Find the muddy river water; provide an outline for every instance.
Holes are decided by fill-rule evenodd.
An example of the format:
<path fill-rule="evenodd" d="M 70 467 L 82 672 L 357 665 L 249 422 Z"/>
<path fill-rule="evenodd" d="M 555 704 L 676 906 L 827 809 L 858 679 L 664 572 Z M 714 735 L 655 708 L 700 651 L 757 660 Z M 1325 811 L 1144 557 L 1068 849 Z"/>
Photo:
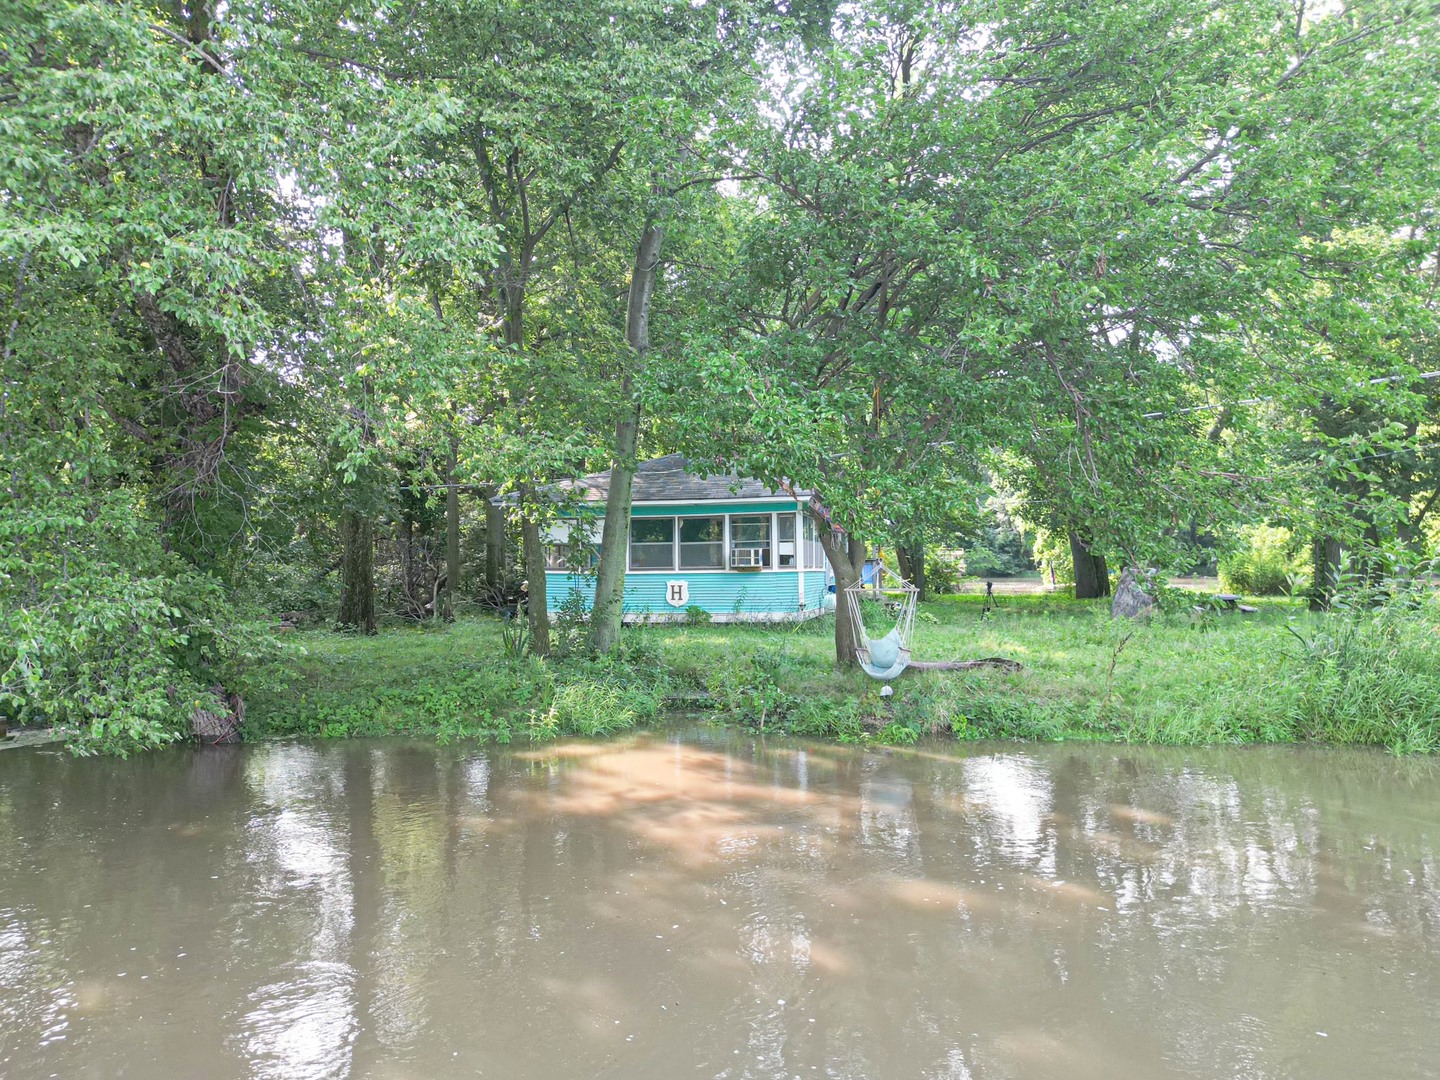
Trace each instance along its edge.
<path fill-rule="evenodd" d="M 389 740 L 178 750 L 121 761 L 72 759 L 45 747 L 0 753 L 0 1076 L 263 1078 L 799 1078 L 1423 1077 L 1440 1075 L 1440 764 L 1319 749 L 1176 750 L 1106 746 L 932 745 L 900 750 L 819 745 L 698 728 L 605 743 L 492 749 Z"/>

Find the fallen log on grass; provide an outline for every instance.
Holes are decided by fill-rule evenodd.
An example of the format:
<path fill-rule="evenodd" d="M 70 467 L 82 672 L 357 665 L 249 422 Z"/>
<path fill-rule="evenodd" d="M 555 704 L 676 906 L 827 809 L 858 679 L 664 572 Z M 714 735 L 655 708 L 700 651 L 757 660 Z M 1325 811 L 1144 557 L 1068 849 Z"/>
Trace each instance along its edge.
<path fill-rule="evenodd" d="M 999 657 L 988 657 L 972 660 L 926 661 L 911 660 L 908 667 L 914 670 L 943 671 L 969 670 L 992 667 L 1009 672 L 1018 672 L 1023 670 L 1023 665 L 1015 660 Z"/>

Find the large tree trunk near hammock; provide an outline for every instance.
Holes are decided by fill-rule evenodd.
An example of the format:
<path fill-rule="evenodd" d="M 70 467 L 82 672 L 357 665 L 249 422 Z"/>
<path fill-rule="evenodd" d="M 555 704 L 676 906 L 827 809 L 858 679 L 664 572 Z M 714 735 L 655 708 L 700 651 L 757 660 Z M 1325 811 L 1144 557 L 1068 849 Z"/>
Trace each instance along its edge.
<path fill-rule="evenodd" d="M 925 570 L 925 546 L 923 542 L 918 542 L 908 545 L 897 545 L 896 554 L 900 576 L 911 583 L 917 589 L 917 599 L 922 602 L 928 600 Z"/>
<path fill-rule="evenodd" d="M 847 589 L 861 580 L 866 552 L 866 544 L 840 531 L 832 531 L 831 523 L 812 505 L 806 509 L 816 524 L 820 542 L 836 579 L 836 605 L 835 644 L 837 666 L 848 666 L 857 663 L 856 651 L 860 643 L 856 640 L 849 608 L 852 601 Z"/>
<path fill-rule="evenodd" d="M 972 660 L 928 661 L 909 661 L 908 670 L 953 671 L 973 670 L 985 668 L 997 668 L 1011 673 L 1023 670 L 1023 665 L 1017 661 L 1002 657 L 986 657 Z"/>
<path fill-rule="evenodd" d="M 1075 598 L 1080 599 L 1110 596 L 1111 591 L 1105 557 L 1092 551 L 1088 543 L 1078 534 L 1072 531 L 1069 535 L 1074 571 Z"/>

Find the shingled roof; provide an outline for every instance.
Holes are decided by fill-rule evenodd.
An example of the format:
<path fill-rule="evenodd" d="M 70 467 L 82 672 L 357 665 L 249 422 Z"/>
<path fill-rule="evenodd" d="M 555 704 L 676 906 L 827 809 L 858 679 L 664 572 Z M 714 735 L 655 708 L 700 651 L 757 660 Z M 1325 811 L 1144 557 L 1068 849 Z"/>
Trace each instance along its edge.
<path fill-rule="evenodd" d="M 725 473 L 715 473 L 713 466 L 707 469 L 702 463 L 693 462 L 679 454 L 671 454 L 641 463 L 637 467 L 632 490 L 632 504 L 650 502 L 694 502 L 777 497 L 808 497 L 809 491 L 786 492 L 774 490 L 758 480 Z M 611 475 L 608 470 L 581 478 L 563 486 L 584 489 L 586 502 L 603 502 L 608 495 Z M 698 475 L 702 471 L 710 473 L 705 476 Z"/>

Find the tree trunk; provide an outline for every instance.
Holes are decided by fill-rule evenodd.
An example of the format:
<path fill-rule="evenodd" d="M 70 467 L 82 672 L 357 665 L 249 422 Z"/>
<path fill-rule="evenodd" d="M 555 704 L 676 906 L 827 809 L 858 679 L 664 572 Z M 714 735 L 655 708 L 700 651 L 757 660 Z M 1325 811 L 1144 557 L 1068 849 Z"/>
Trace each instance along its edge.
<path fill-rule="evenodd" d="M 502 586 L 505 575 L 506 518 L 504 510 L 492 501 L 496 494 L 495 488 L 487 486 L 484 490 L 484 509 L 486 534 L 485 581 L 487 589 L 494 593 Z"/>
<path fill-rule="evenodd" d="M 910 582 L 917 590 L 919 601 L 928 600 L 925 578 L 925 549 L 923 541 L 904 546 L 897 545 L 896 552 L 901 576 Z"/>
<path fill-rule="evenodd" d="M 456 470 L 458 454 L 458 439 L 453 434 L 449 441 L 449 452 L 446 474 L 446 584 L 444 596 L 443 617 L 446 621 L 455 621 L 455 597 L 459 586 L 460 570 L 460 520 L 458 490 L 456 484 Z"/>
<path fill-rule="evenodd" d="M 642 364 L 649 347 L 648 319 L 664 232 L 653 222 L 647 224 L 637 247 L 629 294 L 626 335 L 635 355 L 634 367 L 626 372 L 621 387 L 623 413 L 617 422 L 591 625 L 590 646 L 595 653 L 612 653 L 618 646 L 623 614 L 623 599 L 631 520 L 631 503 L 641 406 L 634 399 L 633 372 Z"/>
<path fill-rule="evenodd" d="M 374 486 L 370 477 L 373 465 L 365 465 L 360 471 L 340 519 L 340 536 L 342 548 L 342 585 L 338 621 L 340 626 L 354 629 L 367 635 L 376 633 L 374 597 L 374 523 L 370 511 L 373 501 Z M 375 439 L 370 413 L 374 390 L 371 378 L 361 379 L 361 407 L 355 410 L 361 443 L 373 447 Z"/>
<path fill-rule="evenodd" d="M 527 588 L 526 600 L 529 640 L 529 650 L 532 655 L 544 657 L 550 654 L 550 643 L 545 570 L 545 556 L 538 523 L 532 518 L 527 516 L 521 519 L 522 544 L 525 564 Z M 522 487 L 521 491 L 522 505 L 528 491 Z"/>
<path fill-rule="evenodd" d="M 412 614 L 416 608 L 422 609 L 424 605 L 423 599 L 417 599 L 414 571 L 414 521 L 408 515 L 402 518 L 401 529 L 402 559 L 402 569 L 405 600 Z M 423 618 L 423 610 L 419 613 Z"/>
<path fill-rule="evenodd" d="M 864 543 L 838 530 L 832 530 L 832 525 L 812 503 L 807 509 L 816 525 L 819 539 L 836 579 L 836 607 L 835 646 L 837 666 L 843 667 L 855 664 L 857 660 L 856 651 L 860 643 L 855 636 L 850 610 L 851 598 L 846 590 L 862 579 L 866 548 Z"/>
<path fill-rule="evenodd" d="M 342 547 L 342 587 L 338 622 L 343 627 L 351 628 L 368 635 L 376 632 L 373 571 L 373 523 L 369 517 L 353 509 L 347 509 L 342 513 L 340 521 L 340 535 Z"/>
<path fill-rule="evenodd" d="M 609 654 L 618 647 L 623 614 L 623 598 L 631 523 L 631 502 L 640 411 L 638 406 L 627 410 L 617 425 L 610 484 L 607 496 L 590 632 L 590 648 L 598 654 Z M 622 384 L 623 392 L 631 392 L 631 379 L 628 372 Z"/>
<path fill-rule="evenodd" d="M 1105 556 L 1094 553 L 1080 535 L 1072 530 L 1069 535 L 1074 571 L 1075 597 L 1080 599 L 1108 597 L 1111 592 Z"/>
<path fill-rule="evenodd" d="M 1315 537 L 1312 543 L 1313 574 L 1309 605 L 1312 611 L 1328 610 L 1338 586 L 1342 550 L 1338 538 L 1322 535 Z"/>

